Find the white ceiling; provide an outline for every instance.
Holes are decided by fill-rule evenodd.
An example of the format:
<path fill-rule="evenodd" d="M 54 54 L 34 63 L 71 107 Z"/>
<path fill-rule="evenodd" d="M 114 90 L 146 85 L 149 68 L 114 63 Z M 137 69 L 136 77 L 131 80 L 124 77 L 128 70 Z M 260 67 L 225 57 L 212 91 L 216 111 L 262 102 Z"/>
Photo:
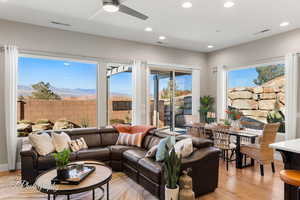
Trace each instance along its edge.
<path fill-rule="evenodd" d="M 300 27 L 300 0 L 234 0 L 236 5 L 229 9 L 223 7 L 224 0 L 188 0 L 193 3 L 193 7 L 189 9 L 184 9 L 180 6 L 185 0 L 126 0 L 124 4 L 141 12 L 149 16 L 149 20 L 143 21 L 121 13 L 108 13 L 103 11 L 93 20 L 89 21 L 88 18 L 97 11 L 101 4 L 101 0 L 9 0 L 5 3 L 1 3 L 4 0 L 0 0 L 0 14 L 0 18 L 39 25 L 111 37 L 153 44 L 157 44 L 158 36 L 163 35 L 167 37 L 164 46 L 207 52 L 232 46 L 294 29 Z M 50 24 L 52 20 L 71 24 L 71 27 L 66 27 Z M 267 28 L 272 30 L 264 34 L 254 35 L 253 34 Z M 284 21 L 289 21 L 290 25 L 286 27 L 280 27 L 279 24 Z M 144 28 L 149 26 L 153 28 L 153 32 L 145 32 Z M 210 43 L 216 47 L 212 49 L 206 48 Z"/>

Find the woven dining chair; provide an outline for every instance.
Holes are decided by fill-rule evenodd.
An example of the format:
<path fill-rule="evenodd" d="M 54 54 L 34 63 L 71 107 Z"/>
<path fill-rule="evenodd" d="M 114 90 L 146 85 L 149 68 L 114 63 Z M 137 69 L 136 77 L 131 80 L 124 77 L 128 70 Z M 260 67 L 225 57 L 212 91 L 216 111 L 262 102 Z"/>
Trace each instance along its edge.
<path fill-rule="evenodd" d="M 276 135 L 280 125 L 279 123 L 269 123 L 271 124 L 266 124 L 264 127 L 263 134 L 258 144 L 253 144 L 241 145 L 240 152 L 245 155 L 255 160 L 260 164 L 260 168 L 261 176 L 264 176 L 264 165 L 266 164 L 270 164 L 271 162 L 272 172 L 275 173 L 274 158 L 274 150 L 268 146 L 270 145 L 268 144 L 274 143 L 276 138 Z"/>
<path fill-rule="evenodd" d="M 229 162 L 235 161 L 232 158 L 234 154 L 236 147 L 236 145 L 232 143 L 231 137 L 229 133 L 228 135 L 228 128 L 223 126 L 217 126 L 217 127 L 213 129 L 213 134 L 214 146 L 222 151 L 222 156 L 224 160 L 226 163 L 226 170 L 228 170 Z M 229 151 L 231 151 L 231 155 L 229 157 Z"/>
<path fill-rule="evenodd" d="M 205 128 L 205 124 L 203 123 L 195 123 L 192 125 L 193 126 L 189 128 L 188 133 L 188 134 L 192 135 L 196 137 L 203 138 L 209 138 L 209 135 L 206 134 Z"/>

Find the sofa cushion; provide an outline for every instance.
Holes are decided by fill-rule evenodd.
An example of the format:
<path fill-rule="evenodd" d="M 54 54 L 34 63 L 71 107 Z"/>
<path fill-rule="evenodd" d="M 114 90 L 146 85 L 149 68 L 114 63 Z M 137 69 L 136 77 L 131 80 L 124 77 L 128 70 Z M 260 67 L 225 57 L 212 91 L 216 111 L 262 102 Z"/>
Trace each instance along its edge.
<path fill-rule="evenodd" d="M 113 146 L 109 146 L 109 148 L 111 152 L 111 159 L 114 160 L 122 160 L 123 156 L 123 152 L 131 149 L 138 149 L 137 147 L 133 147 L 121 145 L 111 145 Z"/>
<path fill-rule="evenodd" d="M 123 154 L 123 158 L 127 159 L 126 160 L 131 162 L 137 164 L 139 160 L 140 159 L 144 158 L 147 152 L 145 151 L 147 150 L 139 149 L 132 149 L 125 151 Z"/>
<path fill-rule="evenodd" d="M 105 147 L 95 147 L 97 148 L 92 148 L 81 150 L 77 152 L 77 156 L 78 160 L 94 160 L 105 161 L 110 159 L 110 152 L 109 148 Z"/>
<path fill-rule="evenodd" d="M 119 133 L 115 132 L 101 132 L 101 139 L 102 141 L 101 145 L 104 146 L 115 145 L 118 139 L 118 137 Z"/>
<path fill-rule="evenodd" d="M 142 147 L 148 150 L 154 146 L 159 144 L 159 143 L 161 139 L 161 138 L 158 137 L 153 135 L 154 134 L 149 134 L 145 136 L 142 143 Z"/>
<path fill-rule="evenodd" d="M 54 153 L 50 153 L 45 156 L 39 156 L 37 160 L 37 169 L 40 170 L 47 170 L 56 166 L 56 163 L 54 157 Z M 75 152 L 72 152 L 70 156 L 70 161 L 73 162 L 71 161 L 76 161 L 77 157 Z"/>
<path fill-rule="evenodd" d="M 161 179 L 161 174 L 163 163 L 161 162 L 157 162 L 154 160 L 150 158 L 143 158 L 138 161 L 139 167 L 139 172 L 143 174 L 144 176 L 157 183 L 160 183 Z"/>
<path fill-rule="evenodd" d="M 74 140 L 76 140 L 82 138 L 84 139 L 88 147 L 97 147 L 101 146 L 101 137 L 99 133 L 85 133 L 83 134 L 77 134 L 71 135 L 71 139 Z"/>

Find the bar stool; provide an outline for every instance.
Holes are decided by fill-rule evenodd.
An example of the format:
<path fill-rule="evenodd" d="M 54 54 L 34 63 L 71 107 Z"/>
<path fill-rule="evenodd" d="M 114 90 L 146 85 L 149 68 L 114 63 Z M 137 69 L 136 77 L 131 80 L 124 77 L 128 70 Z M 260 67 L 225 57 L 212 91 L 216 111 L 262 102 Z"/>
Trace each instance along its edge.
<path fill-rule="evenodd" d="M 298 199 L 300 200 L 300 189 L 299 191 L 300 185 L 300 171 L 294 170 L 281 170 L 280 173 L 280 177 L 285 184 L 291 185 L 297 187 L 298 187 Z"/>

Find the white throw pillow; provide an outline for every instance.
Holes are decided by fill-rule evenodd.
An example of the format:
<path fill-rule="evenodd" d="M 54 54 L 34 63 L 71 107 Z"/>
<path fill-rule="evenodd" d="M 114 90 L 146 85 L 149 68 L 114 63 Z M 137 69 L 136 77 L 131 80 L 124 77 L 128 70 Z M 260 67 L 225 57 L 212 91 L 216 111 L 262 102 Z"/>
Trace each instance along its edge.
<path fill-rule="evenodd" d="M 187 157 L 193 152 L 193 148 L 192 139 L 190 138 L 186 138 L 188 139 L 184 139 L 177 142 L 174 146 L 175 151 L 177 155 L 182 157 L 183 158 Z"/>
<path fill-rule="evenodd" d="M 69 143 L 71 140 L 70 136 L 64 132 L 59 133 L 61 134 L 53 133 L 52 134 L 53 145 L 54 145 L 57 152 L 60 152 L 64 150 L 65 149 L 69 149 Z"/>
<path fill-rule="evenodd" d="M 151 158 L 155 157 L 158 147 L 158 145 L 154 145 L 156 146 L 152 146 L 147 152 L 145 156 L 145 157 L 150 158 Z"/>
<path fill-rule="evenodd" d="M 28 138 L 32 146 L 34 147 L 38 154 L 44 156 L 55 151 L 55 148 L 52 142 L 52 138 L 46 133 L 41 133 L 43 134 L 30 134 Z"/>

